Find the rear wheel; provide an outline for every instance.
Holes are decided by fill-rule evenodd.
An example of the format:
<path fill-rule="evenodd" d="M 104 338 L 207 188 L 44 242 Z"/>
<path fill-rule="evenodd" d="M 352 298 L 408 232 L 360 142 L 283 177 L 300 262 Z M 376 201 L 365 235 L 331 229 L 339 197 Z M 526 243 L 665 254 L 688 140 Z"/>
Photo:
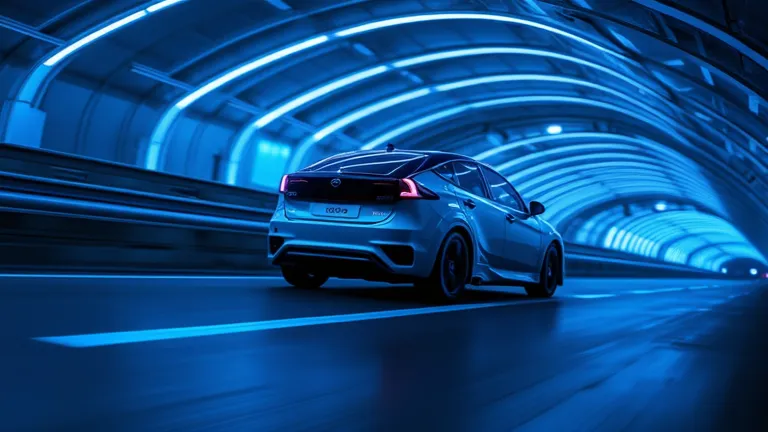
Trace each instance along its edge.
<path fill-rule="evenodd" d="M 560 261 L 558 252 L 554 245 L 550 245 L 546 253 L 543 261 L 539 283 L 525 288 L 528 295 L 533 297 L 542 298 L 548 298 L 553 296 L 557 288 L 560 268 Z"/>
<path fill-rule="evenodd" d="M 468 246 L 463 236 L 458 233 L 454 232 L 449 234 L 443 242 L 434 265 L 432 273 L 429 278 L 418 283 L 419 288 L 423 289 L 438 301 L 449 302 L 457 301 L 464 292 L 469 278 L 470 262 Z"/>
<path fill-rule="evenodd" d="M 320 288 L 329 278 L 328 276 L 317 274 L 307 272 L 299 268 L 290 266 L 282 266 L 281 269 L 282 275 L 285 281 L 297 288 L 312 289 Z"/>

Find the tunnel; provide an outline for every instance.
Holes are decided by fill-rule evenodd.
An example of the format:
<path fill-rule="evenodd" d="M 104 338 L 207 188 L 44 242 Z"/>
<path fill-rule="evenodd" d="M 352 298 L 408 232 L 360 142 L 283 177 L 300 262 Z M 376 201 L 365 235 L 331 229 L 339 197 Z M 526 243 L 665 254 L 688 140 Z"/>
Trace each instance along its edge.
<path fill-rule="evenodd" d="M 768 430 L 762 399 L 766 387 L 768 282 L 768 32 L 768 3 L 744 0 L 5 0 L 0 3 L 0 215 L 0 308 L 5 346 L 0 364 L 0 430 L 180 430 L 332 431 L 412 430 L 469 431 Z M 529 298 L 521 283 L 496 286 L 468 274 L 467 295 L 459 302 L 435 305 L 409 283 L 332 278 L 320 290 L 290 288 L 271 258 L 276 216 L 284 211 L 284 179 L 338 157 L 387 154 L 456 156 L 500 174 L 522 198 L 522 211 L 539 202 L 561 258 L 561 285 L 551 298 Z M 361 231 L 347 224 L 337 241 Z M 484 261 L 482 248 L 469 258 Z"/>

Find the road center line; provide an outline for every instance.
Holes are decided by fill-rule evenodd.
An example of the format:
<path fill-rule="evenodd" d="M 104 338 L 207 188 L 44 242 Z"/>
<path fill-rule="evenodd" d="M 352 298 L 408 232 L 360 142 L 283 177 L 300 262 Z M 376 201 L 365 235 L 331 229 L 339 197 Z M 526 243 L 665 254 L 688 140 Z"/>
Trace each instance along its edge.
<path fill-rule="evenodd" d="M 468 304 L 370 312 L 327 316 L 307 317 L 217 325 L 187 327 L 76 335 L 40 337 L 32 338 L 38 341 L 74 348 L 85 348 L 188 338 L 260 331 L 373 320 L 422 315 L 528 304 L 554 301 L 554 299 L 544 299 L 540 300 L 517 300 L 501 302 Z"/>
<path fill-rule="evenodd" d="M 573 298 L 586 299 L 595 299 L 606 298 L 615 297 L 618 295 L 616 294 L 574 294 L 574 295 L 569 296 Z"/>

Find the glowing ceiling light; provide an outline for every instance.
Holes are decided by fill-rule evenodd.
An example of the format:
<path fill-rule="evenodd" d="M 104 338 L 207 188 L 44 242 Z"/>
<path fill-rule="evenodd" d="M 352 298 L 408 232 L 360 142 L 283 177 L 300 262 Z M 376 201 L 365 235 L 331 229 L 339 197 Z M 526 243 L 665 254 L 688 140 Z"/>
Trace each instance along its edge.
<path fill-rule="evenodd" d="M 668 205 L 664 202 L 658 202 L 654 205 L 654 209 L 657 211 L 662 212 L 666 210 L 667 210 Z"/>
<path fill-rule="evenodd" d="M 643 137 L 632 137 L 615 133 L 597 132 L 572 132 L 554 136 L 538 136 L 524 139 L 512 142 L 496 147 L 490 149 L 473 156 L 473 158 L 482 161 L 499 154 L 532 145 L 536 145 L 571 140 L 586 140 L 609 141 L 634 144 L 639 146 L 652 148 L 667 155 L 678 158 L 683 166 L 687 166 L 691 168 L 696 168 L 699 166 L 663 145 L 653 140 L 644 139 Z"/>
<path fill-rule="evenodd" d="M 341 129 L 363 118 L 390 107 L 430 94 L 433 90 L 430 88 L 425 88 L 399 95 L 370 105 L 341 118 L 324 127 L 313 135 L 312 139 L 316 142 L 321 140 L 332 133 Z"/>
<path fill-rule="evenodd" d="M 258 119 L 253 123 L 253 127 L 258 128 L 263 128 L 276 119 L 308 103 L 335 91 L 352 84 L 381 74 L 391 69 L 389 66 L 384 65 L 358 72 L 317 88 L 289 101 Z"/>
<path fill-rule="evenodd" d="M 73 42 L 65 45 L 52 56 L 43 63 L 45 66 L 52 67 L 82 48 L 107 35 L 131 23 L 141 19 L 150 14 L 164 9 L 187 0 L 165 0 L 156 3 L 144 9 L 142 9 L 103 27 L 84 35 Z"/>
<path fill-rule="evenodd" d="M 726 268 L 722 268 L 721 271 L 721 273 L 726 274 L 728 273 L 728 269 Z"/>
<path fill-rule="evenodd" d="M 432 14 L 416 15 L 387 19 L 357 26 L 336 32 L 335 35 L 339 37 L 346 37 L 388 27 L 414 23 L 444 20 L 483 20 L 517 24 L 536 28 L 553 33 L 578 42 L 591 47 L 597 50 L 625 60 L 627 60 L 627 57 L 615 51 L 597 44 L 584 38 L 548 25 L 533 21 L 499 14 L 481 13 L 436 13 Z"/>
<path fill-rule="evenodd" d="M 210 81 L 201 87 L 186 96 L 175 104 L 177 108 L 184 109 L 205 95 L 246 74 L 286 57 L 324 43 L 329 40 L 329 36 L 323 35 L 317 37 L 311 38 L 300 43 L 287 47 L 244 64 Z"/>
<path fill-rule="evenodd" d="M 347 126 L 352 122 L 391 106 L 435 92 L 449 91 L 470 86 L 507 81 L 522 81 L 561 82 L 596 89 L 610 94 L 640 106 L 658 117 L 658 122 L 615 105 L 590 100 L 583 98 L 575 98 L 559 96 L 537 96 L 508 98 L 510 104 L 532 102 L 552 102 L 573 103 L 593 106 L 616 111 L 652 125 L 661 130 L 665 131 L 669 128 L 663 124 L 665 119 L 662 114 L 652 108 L 633 98 L 610 88 L 589 82 L 568 77 L 537 74 L 522 74 L 518 75 L 500 75 L 475 78 L 437 85 L 403 94 L 365 107 L 323 128 L 310 139 L 304 140 L 298 147 L 289 168 L 290 171 L 296 171 L 311 147 L 329 134 Z M 487 101 L 483 101 L 469 104 L 469 108 L 484 108 Z M 364 150 L 373 148 L 370 143 L 360 148 Z M 238 139 L 236 144 L 244 140 Z"/>
<path fill-rule="evenodd" d="M 548 134 L 552 135 L 559 134 L 563 131 L 563 128 L 559 125 L 549 125 L 546 130 Z"/>
<path fill-rule="evenodd" d="M 187 0 L 164 0 L 151 6 L 146 9 L 148 13 L 153 13 L 166 8 Z"/>
<path fill-rule="evenodd" d="M 371 150 L 404 134 L 424 126 L 464 112 L 468 110 L 474 110 L 505 105 L 512 105 L 522 103 L 550 102 L 561 103 L 570 103 L 596 107 L 618 112 L 645 122 L 675 137 L 680 137 L 677 133 L 646 118 L 630 112 L 618 106 L 584 98 L 576 97 L 545 95 L 547 96 L 522 96 L 493 99 L 465 104 L 432 114 L 404 125 L 384 134 L 362 146 L 360 150 Z"/>
<path fill-rule="evenodd" d="M 100 38 L 122 27 L 140 19 L 149 14 L 146 10 L 141 10 L 117 21 L 92 33 L 89 34 L 73 43 L 68 45 L 53 56 L 44 62 L 44 65 L 50 67 L 54 66 L 58 63 L 78 50 Z"/>
<path fill-rule="evenodd" d="M 758 274 L 758 270 L 756 268 L 752 268 L 750 269 L 750 273 L 752 276 L 756 276 Z"/>
<path fill-rule="evenodd" d="M 146 153 L 145 166 L 150 169 L 157 169 L 162 152 L 163 143 L 169 129 L 184 109 L 207 94 L 244 75 L 279 60 L 308 48 L 322 44 L 332 39 L 344 38 L 377 29 L 407 24 L 431 21 L 448 20 L 485 20 L 512 23 L 535 28 L 566 37 L 624 60 L 633 64 L 637 64 L 621 54 L 576 35 L 547 25 L 528 20 L 515 18 L 505 15 L 489 13 L 441 13 L 439 14 L 422 14 L 375 21 L 341 30 L 329 32 L 286 47 L 257 59 L 238 66 L 209 81 L 176 103 L 164 113 L 154 130 Z"/>
<path fill-rule="evenodd" d="M 386 142 L 390 141 L 399 136 L 421 127 L 464 112 L 471 108 L 467 105 L 462 105 L 428 115 L 399 127 L 396 128 L 382 135 L 378 138 L 361 147 L 360 150 L 370 150 L 375 148 Z"/>
<path fill-rule="evenodd" d="M 662 96 L 640 83 L 623 74 L 601 65 L 575 57 L 549 51 L 537 49 L 514 47 L 476 47 L 464 49 L 450 50 L 407 58 L 402 60 L 393 61 L 389 64 L 371 68 L 344 77 L 309 91 L 289 101 L 265 114 L 236 134 L 237 138 L 230 151 L 229 163 L 236 171 L 244 151 L 257 130 L 266 126 L 278 118 L 315 101 L 320 98 L 326 96 L 330 93 L 393 69 L 399 69 L 436 61 L 473 56 L 486 55 L 527 55 L 571 62 L 610 75 L 631 85 L 646 93 L 666 101 Z M 478 79 L 469 79 L 455 83 L 439 86 L 442 91 L 475 84 Z M 158 125 L 157 130 L 165 130 L 168 126 Z M 479 80 L 485 79 L 491 82 L 492 78 L 484 77 Z M 153 136 L 164 137 L 164 135 L 153 134 Z"/>

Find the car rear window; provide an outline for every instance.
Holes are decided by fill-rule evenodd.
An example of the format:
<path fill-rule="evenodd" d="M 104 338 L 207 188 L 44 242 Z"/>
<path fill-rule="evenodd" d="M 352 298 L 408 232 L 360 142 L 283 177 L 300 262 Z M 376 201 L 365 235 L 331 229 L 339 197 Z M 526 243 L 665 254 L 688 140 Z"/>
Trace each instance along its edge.
<path fill-rule="evenodd" d="M 400 152 L 391 152 L 389 153 L 353 153 L 334 156 L 307 167 L 301 171 L 310 172 L 328 172 L 399 177 L 405 177 L 416 172 L 426 160 L 428 156 L 420 153 Z"/>

